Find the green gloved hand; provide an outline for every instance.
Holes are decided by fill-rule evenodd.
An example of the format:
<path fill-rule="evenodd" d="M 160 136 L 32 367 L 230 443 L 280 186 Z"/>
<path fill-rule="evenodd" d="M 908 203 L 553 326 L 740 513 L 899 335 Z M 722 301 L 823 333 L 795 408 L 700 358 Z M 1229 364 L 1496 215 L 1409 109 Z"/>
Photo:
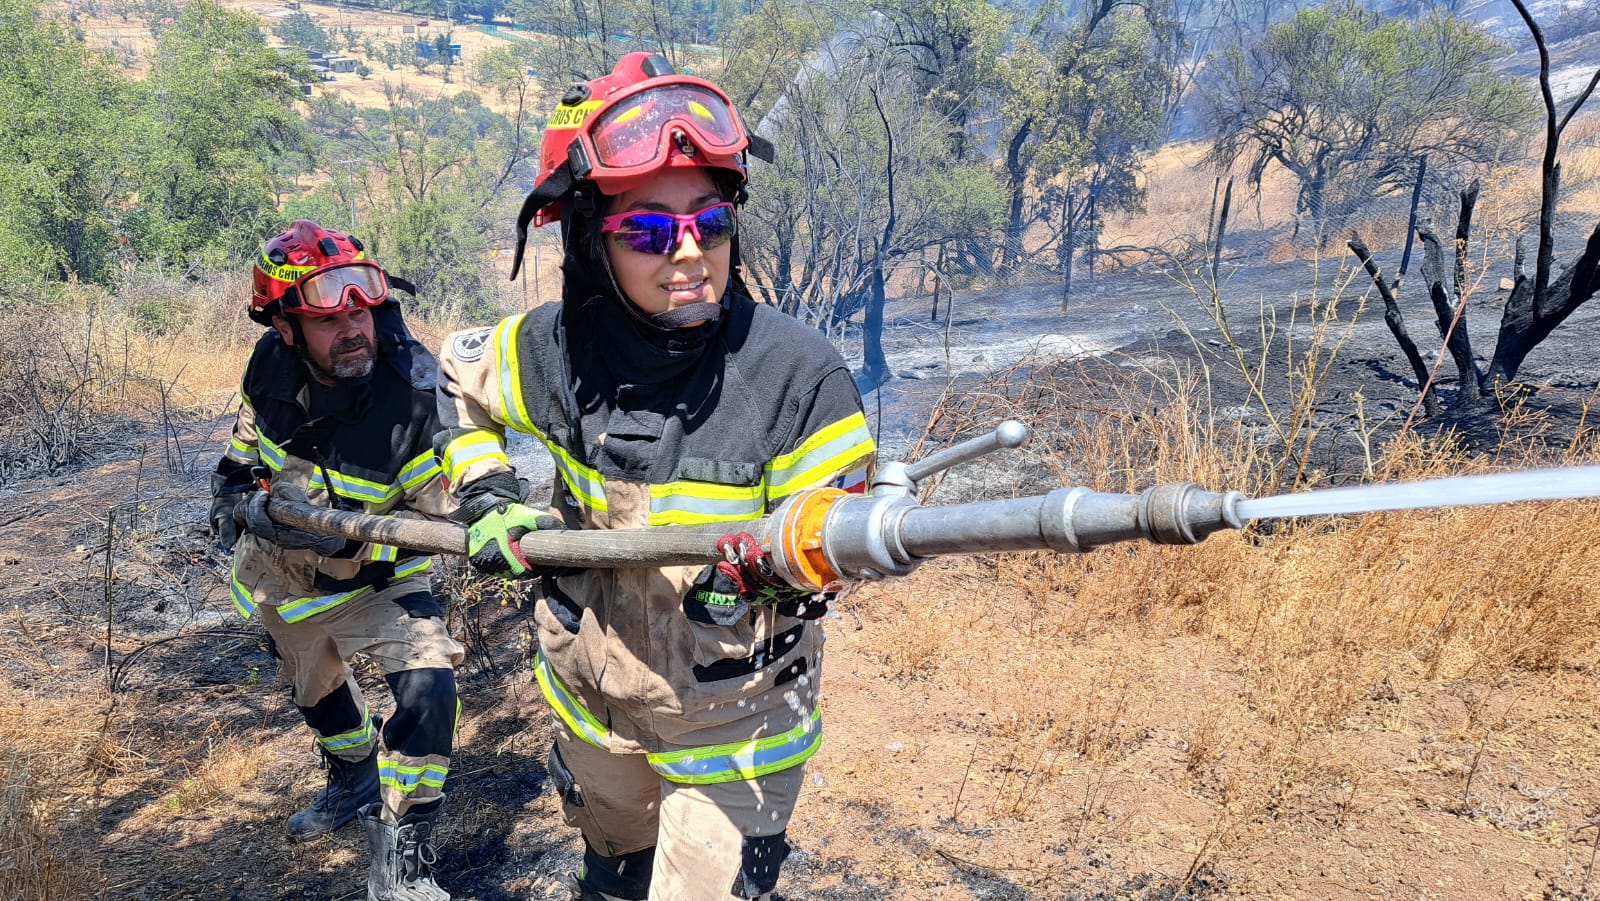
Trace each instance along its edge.
<path fill-rule="evenodd" d="M 468 536 L 469 563 L 479 572 L 497 575 L 519 577 L 528 573 L 532 566 L 521 552 L 518 541 L 524 534 L 541 529 L 562 528 L 561 520 L 518 503 L 500 503 L 469 525 Z"/>

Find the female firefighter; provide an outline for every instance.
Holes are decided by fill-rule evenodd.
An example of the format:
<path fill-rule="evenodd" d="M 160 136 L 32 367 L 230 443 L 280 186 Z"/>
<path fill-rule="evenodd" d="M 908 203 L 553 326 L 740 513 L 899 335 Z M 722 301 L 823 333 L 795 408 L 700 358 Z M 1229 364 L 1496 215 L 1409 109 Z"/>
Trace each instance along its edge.
<path fill-rule="evenodd" d="M 824 597 L 800 593 L 773 577 L 756 542 L 736 528 L 803 488 L 862 485 L 875 449 L 850 372 L 821 334 L 748 297 L 741 275 L 736 226 L 746 184 L 746 150 L 771 149 L 746 131 L 725 93 L 707 80 L 676 74 L 663 57 L 634 52 L 607 75 L 569 90 L 547 121 L 539 175 L 517 224 L 559 222 L 564 243 L 562 302 L 447 338 L 441 361 L 439 451 L 480 571 L 543 577 L 536 676 L 551 706 L 556 737 L 548 765 L 569 823 L 580 828 L 586 849 L 574 892 L 580 899 L 749 899 L 769 896 L 788 851 L 785 833 L 808 759 L 821 743 L 818 692 Z M 718 544 L 731 561 L 713 566 L 548 572 L 524 560 L 515 540 L 533 528 L 606 529 L 723 522 L 732 532 Z M 502 444 L 507 427 L 533 435 L 552 453 L 558 475 L 550 514 L 526 506 Z"/>

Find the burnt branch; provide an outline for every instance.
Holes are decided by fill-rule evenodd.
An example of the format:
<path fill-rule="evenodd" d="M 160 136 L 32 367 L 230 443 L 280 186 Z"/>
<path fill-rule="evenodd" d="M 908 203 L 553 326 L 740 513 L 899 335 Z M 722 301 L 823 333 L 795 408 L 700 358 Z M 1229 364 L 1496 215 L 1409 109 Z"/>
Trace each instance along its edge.
<path fill-rule="evenodd" d="M 1461 192 L 1461 206 L 1455 237 L 1455 251 L 1454 284 L 1455 296 L 1459 301 L 1466 296 L 1466 275 L 1465 270 L 1472 217 L 1480 192 L 1480 182 L 1475 179 L 1469 187 Z"/>
<path fill-rule="evenodd" d="M 1439 413 L 1439 405 L 1427 367 L 1415 343 L 1411 338 L 1406 328 L 1403 315 L 1392 288 L 1383 277 L 1366 244 L 1358 235 L 1354 235 L 1346 244 L 1362 263 L 1377 289 L 1384 304 L 1384 319 L 1410 365 L 1417 380 L 1425 415 L 1432 418 Z"/>
<path fill-rule="evenodd" d="M 1458 370 L 1459 388 L 1453 407 L 1460 408 L 1474 405 L 1478 401 L 1482 377 L 1474 362 L 1469 333 L 1463 314 L 1464 307 L 1459 296 L 1453 296 L 1445 286 L 1445 267 L 1442 244 L 1438 236 L 1427 226 L 1420 226 L 1417 233 L 1424 246 L 1422 276 L 1434 308 L 1438 330 Z"/>
<path fill-rule="evenodd" d="M 1549 285 L 1544 305 L 1536 303 L 1535 283 L 1519 271 L 1515 286 L 1506 303 L 1495 351 L 1488 371 L 1488 384 L 1499 385 L 1512 381 L 1528 353 L 1600 289 L 1600 225 L 1597 225 L 1581 255 Z"/>

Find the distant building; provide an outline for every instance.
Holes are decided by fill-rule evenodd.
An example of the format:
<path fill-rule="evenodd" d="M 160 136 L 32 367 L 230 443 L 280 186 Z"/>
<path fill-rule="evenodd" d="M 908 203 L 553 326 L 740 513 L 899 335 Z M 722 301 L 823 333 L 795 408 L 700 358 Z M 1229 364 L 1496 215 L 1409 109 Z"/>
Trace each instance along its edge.
<path fill-rule="evenodd" d="M 358 62 L 354 58 L 342 56 L 330 56 L 325 59 L 328 68 L 331 72 L 338 73 L 354 73 Z"/>
<path fill-rule="evenodd" d="M 438 58 L 437 48 L 432 41 L 417 41 L 415 45 L 417 58 L 424 60 L 433 60 Z M 462 55 L 462 44 L 452 42 L 449 46 L 449 63 L 453 65 L 461 63 Z"/>

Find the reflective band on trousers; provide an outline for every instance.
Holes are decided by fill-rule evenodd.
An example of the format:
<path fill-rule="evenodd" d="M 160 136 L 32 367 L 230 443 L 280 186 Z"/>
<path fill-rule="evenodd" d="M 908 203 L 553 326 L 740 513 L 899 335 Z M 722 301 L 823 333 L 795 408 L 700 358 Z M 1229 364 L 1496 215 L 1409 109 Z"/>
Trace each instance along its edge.
<path fill-rule="evenodd" d="M 646 753 L 646 761 L 663 779 L 684 784 L 710 784 L 749 780 L 796 766 L 806 761 L 821 747 L 820 709 L 814 709 L 808 718 L 789 731 L 765 738 L 669 752 Z M 575 736 L 608 751 L 609 732 L 558 680 L 544 655 L 536 655 L 536 677 L 547 700 Z"/>

